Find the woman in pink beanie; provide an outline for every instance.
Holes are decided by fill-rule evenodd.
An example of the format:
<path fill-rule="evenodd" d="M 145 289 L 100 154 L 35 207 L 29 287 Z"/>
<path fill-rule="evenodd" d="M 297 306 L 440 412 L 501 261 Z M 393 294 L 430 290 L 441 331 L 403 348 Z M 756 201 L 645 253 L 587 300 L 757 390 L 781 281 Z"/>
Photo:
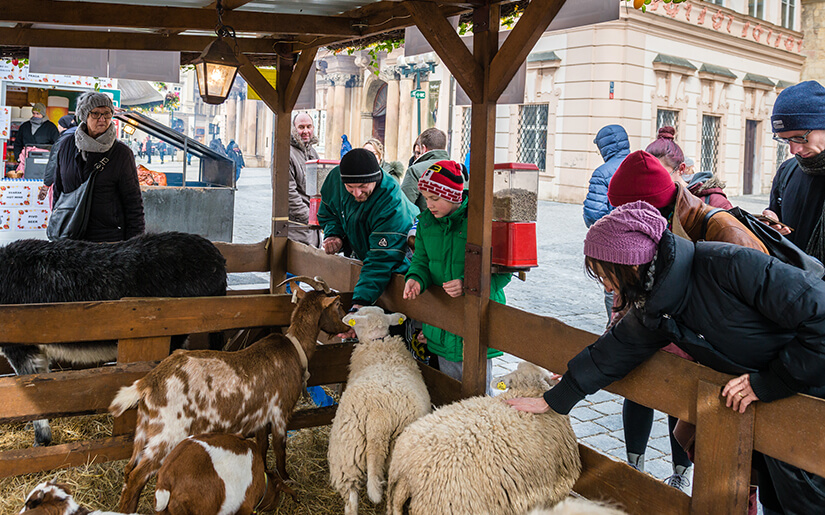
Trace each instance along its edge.
<path fill-rule="evenodd" d="M 718 242 L 692 242 L 667 231 L 667 222 L 653 206 L 641 200 L 623 205 L 593 224 L 584 241 L 586 271 L 619 297 L 619 306 L 630 308 L 625 317 L 568 363 L 568 369 L 560 382 L 541 397 L 512 399 L 508 402 L 521 411 L 540 413 L 552 410 L 566 415 L 580 400 L 622 378 L 662 348 L 672 342 L 700 363 L 724 373 L 735 375 L 721 391 L 729 407 L 742 414 L 752 402 L 769 402 L 799 393 L 825 398 L 825 281 L 754 249 Z M 765 456 L 765 466 L 759 475 L 760 491 L 776 491 L 776 499 L 769 499 L 770 508 L 779 513 L 816 513 L 825 505 L 825 479 Z M 805 473 L 807 481 L 794 480 Z"/>

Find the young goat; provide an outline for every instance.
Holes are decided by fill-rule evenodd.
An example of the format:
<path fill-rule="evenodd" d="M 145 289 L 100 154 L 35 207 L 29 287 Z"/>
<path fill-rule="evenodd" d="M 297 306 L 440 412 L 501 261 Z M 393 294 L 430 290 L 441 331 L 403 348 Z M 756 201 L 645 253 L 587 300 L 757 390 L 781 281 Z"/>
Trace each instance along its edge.
<path fill-rule="evenodd" d="M 238 435 L 212 433 L 190 437 L 179 443 L 167 457 L 159 471 L 155 496 L 156 502 L 155 511 L 160 515 L 249 515 L 258 511 L 273 511 L 277 506 L 281 491 L 296 497 L 295 492 L 274 473 L 266 470 L 264 461 L 256 444 Z"/>
<path fill-rule="evenodd" d="M 344 317 L 344 322 L 354 327 L 360 343 L 356 345 L 351 357 L 349 377 L 332 425 L 329 441 L 328 457 L 331 483 L 345 501 L 345 515 L 357 515 L 358 492 L 367 478 L 367 490 L 370 500 L 376 504 L 381 501 L 387 461 L 395 440 L 408 425 L 430 411 L 430 397 L 418 366 L 400 336 L 389 336 L 389 325 L 400 325 L 407 318 L 400 313 L 385 314 L 382 308 L 368 306 Z"/>
<path fill-rule="evenodd" d="M 222 296 L 226 294 L 227 278 L 225 259 L 213 244 L 200 236 L 184 233 L 168 232 L 140 235 L 127 241 L 103 244 L 71 240 L 48 241 L 38 240 L 23 240 L 10 243 L 0 249 L 0 304 L 18 304 L 116 300 L 126 297 L 185 297 Z M 4 342 L 0 335 L 0 351 L 7 359 L 18 375 L 48 372 L 49 361 L 56 360 L 85 365 L 115 360 L 118 354 L 115 341 L 83 342 L 43 345 L 14 345 Z M 51 441 L 51 432 L 47 420 L 36 420 L 35 425 L 35 445 L 48 445 Z M 172 348 L 180 348 L 186 336 L 173 337 Z M 209 345 L 213 348 L 218 346 L 214 336 Z"/>
<path fill-rule="evenodd" d="M 58 483 L 54 481 L 48 481 L 39 484 L 30 492 L 22 509 L 19 513 L 27 515 L 125 515 L 114 512 L 91 511 L 77 504 L 71 496 L 71 491 L 68 485 Z"/>
<path fill-rule="evenodd" d="M 285 464 L 285 433 L 288 422 L 306 379 L 307 364 L 314 354 L 320 329 L 334 335 L 350 329 L 342 321 L 344 314 L 339 297 L 331 294 L 325 283 L 298 276 L 288 281 L 302 281 L 314 286 L 317 291 L 305 292 L 296 286 L 294 295 L 300 299 L 291 316 L 291 323 L 286 334 L 272 334 L 238 352 L 178 351 L 164 360 L 151 372 L 128 387 L 122 388 L 110 406 L 110 412 L 117 416 L 137 404 L 138 412 L 133 454 L 124 471 L 124 485 L 119 505 L 121 511 L 133 511 L 136 507 L 140 493 L 148 480 L 160 467 L 163 460 L 175 445 L 190 435 L 214 431 L 238 433 L 249 436 L 258 432 L 263 433 L 259 446 L 264 456 L 267 441 L 264 430 L 270 426 L 278 471 L 282 479 L 287 480 Z"/>

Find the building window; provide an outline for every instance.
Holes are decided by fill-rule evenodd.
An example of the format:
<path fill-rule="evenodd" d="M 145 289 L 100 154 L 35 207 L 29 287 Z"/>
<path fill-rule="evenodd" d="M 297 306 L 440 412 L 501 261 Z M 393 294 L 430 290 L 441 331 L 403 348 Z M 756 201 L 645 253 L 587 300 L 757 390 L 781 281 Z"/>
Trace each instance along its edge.
<path fill-rule="evenodd" d="M 748 0 L 748 14 L 753 17 L 761 19 L 764 19 L 764 0 Z"/>
<path fill-rule="evenodd" d="M 781 164 L 788 159 L 789 152 L 789 146 L 783 143 L 777 143 L 776 156 L 776 168 Z"/>
<path fill-rule="evenodd" d="M 462 114 L 460 150 L 460 159 L 462 164 L 466 158 L 467 154 L 470 150 L 471 134 L 471 107 L 464 107 Z"/>
<path fill-rule="evenodd" d="M 781 0 L 781 25 L 785 28 L 792 30 L 794 30 L 795 6 L 797 0 Z"/>
<path fill-rule="evenodd" d="M 536 164 L 541 173 L 546 170 L 546 158 L 548 115 L 548 104 L 530 104 L 519 106 L 519 120 L 517 154 L 517 162 Z"/>
<path fill-rule="evenodd" d="M 711 2 L 710 3 L 721 6 L 723 6 L 725 5 L 725 1 L 723 0 L 711 0 Z"/>
<path fill-rule="evenodd" d="M 679 111 L 668 110 L 664 109 L 657 109 L 657 131 L 663 127 L 670 126 L 676 128 L 678 127 Z"/>
<path fill-rule="evenodd" d="M 720 117 L 704 115 L 702 119 L 701 167 L 701 171 L 709 171 L 713 173 L 717 172 L 720 129 Z"/>

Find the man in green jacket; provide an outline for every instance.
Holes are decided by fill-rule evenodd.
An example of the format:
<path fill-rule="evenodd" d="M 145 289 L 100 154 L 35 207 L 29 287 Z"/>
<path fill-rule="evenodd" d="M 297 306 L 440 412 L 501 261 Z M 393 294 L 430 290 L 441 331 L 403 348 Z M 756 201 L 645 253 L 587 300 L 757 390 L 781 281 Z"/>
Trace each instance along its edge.
<path fill-rule="evenodd" d="M 421 152 L 421 156 L 407 169 L 402 182 L 401 188 L 408 199 L 418 207 L 421 212 L 427 210 L 427 203 L 418 188 L 418 181 L 427 169 L 438 161 L 449 160 L 449 155 L 446 150 L 446 134 L 442 131 L 436 128 L 429 128 L 422 132 L 417 139 Z"/>
<path fill-rule="evenodd" d="M 428 207 L 419 215 L 415 249 L 411 265 L 406 275 L 403 299 L 414 299 L 423 291 L 432 286 L 441 288 L 452 297 L 463 296 L 463 282 L 465 267 L 465 250 L 467 239 L 467 193 L 464 189 L 465 179 L 459 163 L 444 160 L 436 163 L 429 167 L 419 181 L 418 186 Z M 463 339 L 457 335 L 424 323 L 423 332 L 430 353 L 438 356 L 438 366 L 441 371 L 458 380 L 462 380 L 463 366 Z M 503 289 L 511 280 L 511 274 L 492 274 L 490 299 L 503 304 L 506 300 Z M 501 351 L 490 348 L 487 353 L 487 394 L 491 393 L 489 382 L 492 371 L 492 358 L 502 355 Z"/>
<path fill-rule="evenodd" d="M 318 214 L 318 220 L 324 231 L 323 248 L 327 254 L 335 254 L 347 246 L 363 264 L 359 278 L 354 290 L 353 301 L 354 308 L 373 304 L 380 297 L 390 280 L 392 272 L 405 273 L 409 266 L 409 261 L 406 257 L 407 245 L 406 241 L 407 235 L 419 210 L 402 194 L 397 180 L 382 171 L 374 155 L 366 149 L 355 148 L 343 156 L 339 166 L 330 171 L 321 190 L 322 201 Z"/>

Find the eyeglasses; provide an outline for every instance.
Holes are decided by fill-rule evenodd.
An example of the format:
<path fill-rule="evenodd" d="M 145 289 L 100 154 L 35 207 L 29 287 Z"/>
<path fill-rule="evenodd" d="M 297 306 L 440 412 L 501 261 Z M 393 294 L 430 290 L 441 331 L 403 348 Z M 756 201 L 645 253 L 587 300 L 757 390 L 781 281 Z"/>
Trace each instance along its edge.
<path fill-rule="evenodd" d="M 108 120 L 113 118 L 113 114 L 109 112 L 103 113 L 92 111 L 88 114 L 92 119 L 97 120 L 101 118 L 102 117 Z"/>
<path fill-rule="evenodd" d="M 806 132 L 802 135 L 797 136 L 793 136 L 789 138 L 783 138 L 773 134 L 773 140 L 782 143 L 787 144 L 791 143 L 800 144 L 804 144 L 808 143 L 807 136 L 814 130 L 812 129 Z"/>

